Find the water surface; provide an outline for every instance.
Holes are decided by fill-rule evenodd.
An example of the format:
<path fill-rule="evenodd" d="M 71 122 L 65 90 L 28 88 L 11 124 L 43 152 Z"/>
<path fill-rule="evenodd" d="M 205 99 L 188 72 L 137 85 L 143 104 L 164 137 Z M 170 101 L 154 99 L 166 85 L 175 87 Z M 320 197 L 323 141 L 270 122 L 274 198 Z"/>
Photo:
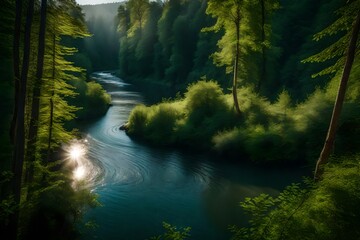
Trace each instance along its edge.
<path fill-rule="evenodd" d="M 94 230 L 86 232 L 83 239 L 127 239 L 131 240 L 146 239 L 163 233 L 161 222 L 165 221 L 178 227 L 191 226 L 191 239 L 228 239 L 231 235 L 228 229 L 229 225 L 244 223 L 246 219 L 238 204 L 246 197 L 256 196 L 261 193 L 277 194 L 282 188 L 290 183 L 301 179 L 302 170 L 273 169 L 269 170 L 245 164 L 235 163 L 219 157 L 193 152 L 170 149 L 153 148 L 132 140 L 119 128 L 127 119 L 132 108 L 141 103 L 146 103 L 146 99 L 130 85 L 108 72 L 99 72 L 92 75 L 112 95 L 112 105 L 104 117 L 86 127 L 85 133 L 88 144 L 87 158 L 89 162 L 87 169 L 87 178 L 93 191 L 99 195 L 99 200 L 103 206 L 89 211 L 86 215 L 86 220 L 93 220 L 100 226 Z"/>

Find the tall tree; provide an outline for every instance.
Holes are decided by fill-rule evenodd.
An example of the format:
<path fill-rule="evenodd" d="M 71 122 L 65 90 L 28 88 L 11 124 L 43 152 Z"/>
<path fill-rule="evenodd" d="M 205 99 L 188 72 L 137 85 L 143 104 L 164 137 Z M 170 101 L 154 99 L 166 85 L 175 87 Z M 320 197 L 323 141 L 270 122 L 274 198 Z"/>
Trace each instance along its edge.
<path fill-rule="evenodd" d="M 149 12 L 149 0 L 129 0 L 127 4 L 128 7 L 130 12 L 130 22 L 131 26 L 129 30 L 129 34 L 130 36 L 134 34 L 137 29 L 140 36 L 141 38 L 143 28 L 145 23 L 145 21 Z"/>
<path fill-rule="evenodd" d="M 20 205 L 21 197 L 22 177 L 24 160 L 25 156 L 25 111 L 26 97 L 30 56 L 31 32 L 32 25 L 34 12 L 34 0 L 29 0 L 28 2 L 26 18 L 24 38 L 23 52 L 22 67 L 20 76 L 19 89 L 17 104 L 18 104 L 17 109 L 15 125 L 16 126 L 14 131 L 15 135 L 15 145 L 13 157 L 13 172 L 14 176 L 13 181 L 13 190 L 14 198 L 17 208 L 12 217 L 11 222 L 10 230 L 12 239 L 17 239 L 17 232 L 19 217 Z"/>
<path fill-rule="evenodd" d="M 173 25 L 176 19 L 181 12 L 181 0 L 170 0 L 165 2 L 163 8 L 162 15 L 158 22 L 158 30 L 157 28 L 158 33 L 159 43 L 157 47 L 162 52 L 159 52 L 160 56 L 157 56 L 160 60 L 156 66 L 155 64 L 155 72 L 159 72 L 157 77 L 161 79 L 165 79 L 165 70 L 171 66 L 170 60 L 172 52 L 172 47 L 174 42 L 173 33 Z M 171 79 L 166 79 L 169 80 Z"/>
<path fill-rule="evenodd" d="M 46 28 L 47 6 L 47 0 L 41 0 L 40 17 L 40 22 L 38 36 L 38 45 L 37 60 L 35 81 L 33 86 L 32 93 L 32 99 L 31 116 L 29 128 L 29 132 L 28 155 L 30 163 L 29 168 L 28 174 L 29 179 L 27 180 L 31 181 L 33 173 L 34 164 L 36 157 L 36 147 L 38 127 L 39 114 L 40 94 L 41 83 L 43 72 L 44 61 L 45 47 L 45 34 Z"/>
<path fill-rule="evenodd" d="M 128 45 L 127 34 L 129 27 L 130 18 L 129 15 L 129 11 L 125 4 L 121 4 L 118 9 L 117 18 L 118 25 L 117 30 L 119 33 L 120 42 L 119 53 L 119 68 L 120 74 L 125 76 L 129 74 L 128 65 L 128 57 L 129 55 L 127 51 L 128 51 Z"/>
<path fill-rule="evenodd" d="M 218 0 L 209 0 L 207 9 L 206 13 L 212 16 L 217 19 L 215 25 L 209 28 L 205 28 L 204 31 L 209 30 L 218 31 L 221 29 L 225 29 L 225 34 L 222 39 L 218 42 L 218 46 L 221 48 L 220 52 L 215 53 L 215 60 L 221 65 L 233 66 L 233 73 L 232 90 L 234 105 L 236 111 L 240 116 L 241 112 L 239 105 L 237 93 L 238 77 L 240 61 L 240 31 L 241 23 L 243 15 L 242 11 L 244 0 L 231 0 L 226 2 Z"/>
<path fill-rule="evenodd" d="M 19 99 L 20 83 L 20 42 L 21 32 L 22 10 L 22 1 L 17 1 L 14 3 L 16 4 L 15 11 L 15 21 L 13 39 L 13 60 L 14 82 L 14 95 L 15 99 L 13 115 L 10 128 L 10 137 L 12 144 L 15 144 L 14 139 L 15 141 L 15 133 L 17 114 L 18 103 Z"/>
<path fill-rule="evenodd" d="M 359 51 L 358 38 L 360 27 L 360 5 L 359 1 L 352 1 L 338 11 L 339 17 L 334 23 L 315 36 L 315 39 L 320 39 L 326 36 L 335 34 L 342 30 L 347 30 L 345 35 L 344 35 L 336 42 L 318 54 L 309 58 L 305 61 L 313 61 L 320 62 L 325 61 L 331 58 L 338 57 L 338 59 L 335 64 L 319 73 L 320 74 L 325 74 L 337 71 L 343 62 L 345 62 L 343 71 L 338 91 L 333 110 L 329 127 L 325 142 L 319 158 L 317 162 L 314 174 L 314 179 L 316 180 L 320 178 L 322 173 L 322 167 L 328 160 L 334 145 L 337 127 L 346 93 L 346 89 L 354 59 Z M 346 53 L 344 50 L 348 41 L 349 41 Z"/>
<path fill-rule="evenodd" d="M 260 15 L 260 25 L 259 23 L 260 29 L 261 61 L 261 66 L 260 75 L 256 88 L 257 92 L 260 92 L 263 82 L 267 81 L 266 65 L 267 61 L 267 55 L 266 50 L 270 47 L 270 43 L 271 25 L 271 15 L 274 11 L 278 9 L 280 5 L 279 4 L 278 0 L 259 0 L 258 2 L 254 1 L 254 2 L 250 1 L 251 8 L 255 3 L 259 6 L 260 12 L 259 17 Z"/>
<path fill-rule="evenodd" d="M 63 127 L 64 122 L 75 118 L 74 113 L 79 109 L 69 104 L 67 99 L 77 96 L 74 89 L 69 83 L 69 80 L 80 80 L 83 70 L 67 60 L 67 57 L 73 55 L 78 49 L 66 46 L 62 44 L 61 40 L 66 37 L 77 38 L 81 38 L 89 36 L 83 20 L 81 16 L 77 11 L 81 11 L 81 9 L 77 9 L 74 0 L 68 0 L 57 4 L 49 6 L 48 17 L 48 25 L 46 33 L 46 49 L 44 59 L 44 63 L 45 67 L 41 86 L 40 109 L 39 117 L 38 146 L 41 150 L 46 150 L 48 154 L 48 159 L 50 159 L 52 150 L 57 147 L 63 142 L 67 142 L 75 136 Z"/>

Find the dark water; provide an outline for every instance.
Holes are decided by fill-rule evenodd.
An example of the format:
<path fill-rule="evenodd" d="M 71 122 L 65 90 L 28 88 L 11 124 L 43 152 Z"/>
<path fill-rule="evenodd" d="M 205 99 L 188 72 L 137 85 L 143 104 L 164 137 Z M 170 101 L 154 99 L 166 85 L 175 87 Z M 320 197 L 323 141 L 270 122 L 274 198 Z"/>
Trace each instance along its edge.
<path fill-rule="evenodd" d="M 152 148 L 133 141 L 123 132 L 119 130 L 120 125 L 126 121 L 131 110 L 136 105 L 145 101 L 140 93 L 134 91 L 132 86 L 109 73 L 101 72 L 93 75 L 112 96 L 112 106 L 104 117 L 86 128 L 88 147 L 86 169 L 86 179 L 90 181 L 90 186 L 95 193 L 99 194 L 99 199 L 103 206 L 89 211 L 86 215 L 86 220 L 95 220 L 99 227 L 94 230 L 86 232 L 83 239 L 135 239 L 146 239 L 162 233 L 162 222 L 165 221 L 178 227 L 191 226 L 191 239 L 228 239 L 231 235 L 227 229 L 229 225 L 244 223 L 246 219 L 241 210 L 238 203 L 246 197 L 256 196 L 261 193 L 277 194 L 282 188 L 290 183 L 301 179 L 301 171 L 280 169 L 270 170 L 259 168 L 245 164 L 237 164 L 208 155 L 169 149 Z"/>

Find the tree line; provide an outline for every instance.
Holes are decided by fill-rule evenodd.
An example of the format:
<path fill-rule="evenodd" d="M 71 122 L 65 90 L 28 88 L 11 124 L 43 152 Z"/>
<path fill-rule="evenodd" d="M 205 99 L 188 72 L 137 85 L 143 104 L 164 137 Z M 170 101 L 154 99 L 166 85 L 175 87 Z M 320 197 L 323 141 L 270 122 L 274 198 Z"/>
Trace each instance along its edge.
<path fill-rule="evenodd" d="M 258 1 L 262 7 L 252 5 L 252 12 L 246 9 L 256 1 L 224 1 L 208 0 L 206 13 L 216 18 L 211 27 L 202 28 L 203 31 L 213 30 L 221 32 L 212 53 L 215 63 L 225 67 L 233 75 L 231 93 L 225 95 L 219 84 L 219 79 L 208 81 L 203 80 L 189 85 L 184 95 L 172 100 L 167 100 L 152 106 L 139 105 L 131 113 L 125 127 L 129 135 L 142 138 L 158 145 L 187 145 L 225 152 L 229 155 L 235 154 L 236 160 L 242 161 L 244 156 L 255 162 L 273 165 L 278 162 L 287 163 L 297 159 L 303 163 L 307 160 L 312 165 L 316 165 L 313 178 L 287 187 L 276 197 L 264 194 L 254 198 L 246 198 L 240 205 L 250 217 L 249 226 L 232 226 L 233 239 L 358 239 L 360 234 L 353 228 L 359 224 L 359 212 L 356 208 L 360 200 L 357 188 L 359 181 L 359 142 L 357 136 L 359 132 L 359 63 L 360 1 L 280 1 L 284 20 L 280 25 L 275 11 L 282 11 L 276 1 Z M 267 39 L 265 29 L 269 32 L 270 27 L 262 28 L 266 22 L 265 14 L 274 13 L 272 28 L 282 27 L 281 32 L 289 35 L 276 36 L 276 31 Z M 177 53 L 175 41 L 173 47 L 168 49 L 170 62 L 161 79 L 177 84 L 176 78 L 166 78 L 172 65 L 171 59 L 183 59 Z M 130 13 L 119 26 L 131 26 L 142 32 L 143 16 L 135 23 Z M 118 12 L 135 9 L 136 4 L 145 1 L 130 1 Z M 275 101 L 268 101 L 269 91 L 278 92 L 280 86 L 283 90 Z M 277 77 L 280 82 L 275 82 L 270 66 L 278 66 Z M 310 75 L 321 78 L 316 84 L 305 83 L 304 78 L 311 82 Z M 175 2 L 182 6 L 188 1 L 166 1 L 163 9 Z M 122 41 L 133 39 L 133 31 L 129 28 L 123 34 L 129 34 Z M 178 36 L 175 21 L 170 36 Z M 182 233 L 180 240 L 189 237 L 189 228 Z M 292 51 L 293 55 L 282 54 L 276 55 L 279 50 Z M 291 24 L 295 22 L 298 32 L 291 32 Z M 259 35 L 254 33 L 253 23 L 261 30 Z M 259 11 L 267 3 L 272 3 L 269 8 Z M 251 14 L 257 15 L 260 20 L 255 22 Z M 315 150 L 315 154 L 307 155 L 308 149 Z M 138 61 L 136 53 L 132 61 Z M 304 23 L 315 23 L 305 27 Z M 315 12 L 314 18 L 308 15 Z M 160 27 L 161 15 L 158 30 L 163 31 Z M 135 15 L 143 11 L 134 11 Z M 160 42 L 161 36 L 159 31 L 158 37 Z M 287 40 L 278 41 L 280 37 Z M 304 101 L 293 104 L 300 99 Z"/>
<path fill-rule="evenodd" d="M 1 14 L 1 34 L 2 66 L 0 70 L 3 77 L 1 82 L 3 95 L 1 99 L 4 107 L 3 117 L 1 123 L 1 143 L 4 150 L 1 154 L 1 218 L 1 235 L 7 239 L 23 239 L 38 236 L 46 238 L 58 238 L 65 239 L 74 238 L 78 233 L 74 223 L 80 219 L 82 209 L 87 205 L 92 206 L 96 203 L 95 196 L 84 189 L 75 190 L 72 185 L 71 169 L 64 164 L 65 154 L 61 149 L 61 145 L 79 137 L 78 131 L 65 125 L 77 117 L 76 112 L 85 106 L 86 102 L 92 101 L 105 112 L 110 99 L 98 83 L 86 83 L 86 71 L 69 60 L 79 51 L 74 47 L 79 43 L 75 40 L 91 36 L 86 27 L 82 10 L 75 0 L 32 0 L 28 1 L 18 0 L 7 0 L 2 2 Z"/>
<path fill-rule="evenodd" d="M 298 1 L 276 0 L 252 1 L 182 1 L 178 0 L 160 1 L 133 0 L 125 2 L 119 6 L 116 20 L 120 39 L 119 62 L 120 76 L 129 79 L 155 81 L 169 85 L 183 92 L 188 84 L 201 79 L 215 79 L 225 88 L 231 88 L 234 95 L 236 86 L 251 86 L 257 92 L 275 101 L 279 93 L 286 87 L 294 102 L 303 100 L 318 87 L 324 87 L 331 77 L 322 75 L 313 80 L 309 79 L 311 75 L 328 66 L 330 62 L 319 64 L 298 64 L 304 59 L 315 54 L 317 48 L 325 48 L 332 40 L 328 38 L 316 43 L 312 40 L 312 36 L 336 19 L 333 13 L 343 4 L 343 0 L 319 1 L 314 2 L 308 0 Z"/>

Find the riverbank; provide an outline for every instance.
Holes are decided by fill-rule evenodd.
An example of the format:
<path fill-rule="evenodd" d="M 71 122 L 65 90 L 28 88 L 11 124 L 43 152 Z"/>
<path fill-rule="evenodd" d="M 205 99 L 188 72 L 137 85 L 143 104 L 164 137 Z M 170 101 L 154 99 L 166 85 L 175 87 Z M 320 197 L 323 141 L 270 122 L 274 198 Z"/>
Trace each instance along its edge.
<path fill-rule="evenodd" d="M 202 149 L 215 152 L 222 155 L 242 159 L 249 159 L 255 163 L 272 165 L 313 164 L 321 149 L 325 136 L 331 114 L 333 100 L 332 95 L 325 91 L 315 91 L 305 102 L 295 105 L 291 104 L 290 96 L 285 91 L 279 95 L 278 100 L 273 103 L 255 93 L 249 88 L 242 88 L 238 90 L 240 108 L 242 112 L 240 116 L 236 114 L 233 108 L 232 96 L 224 93 L 217 83 L 209 81 L 201 81 L 190 86 L 184 96 L 173 100 L 167 100 L 152 106 L 140 105 L 134 108 L 129 117 L 127 125 L 127 133 L 131 136 L 148 142 L 154 145 L 165 146 L 184 146 L 196 149 Z M 360 148 L 354 144 L 349 145 L 347 139 L 356 139 L 356 131 L 351 130 L 351 125 L 358 123 L 353 113 L 360 108 L 348 101 L 344 108 L 353 109 L 349 112 L 345 112 L 342 117 L 343 124 L 339 131 L 336 147 L 337 153 L 342 153 Z"/>
<path fill-rule="evenodd" d="M 84 170 L 96 176 L 91 191 L 99 196 L 99 201 L 103 206 L 87 211 L 84 221 L 93 221 L 99 226 L 94 229 L 87 229 L 82 239 L 148 239 L 163 232 L 162 224 L 163 220 L 179 228 L 187 226 L 191 226 L 191 239 L 227 240 L 231 238 L 231 233 L 228 229 L 228 225 L 241 224 L 246 224 L 244 213 L 238 205 L 245 197 L 256 196 L 262 192 L 275 195 L 290 183 L 300 181 L 304 174 L 309 175 L 309 170 L 302 168 L 293 168 L 289 169 L 275 168 L 270 169 L 243 162 L 233 162 L 222 156 L 191 150 L 186 151 L 177 147 L 155 147 L 135 141 L 119 129 L 120 125 L 128 119 L 130 113 L 136 105 L 143 104 L 148 101 L 140 92 L 135 91 L 136 87 L 109 74 L 101 76 L 98 81 L 112 97 L 112 104 L 105 116 L 86 126 L 82 131 L 88 142 L 87 158 L 92 164 L 94 168 Z"/>

